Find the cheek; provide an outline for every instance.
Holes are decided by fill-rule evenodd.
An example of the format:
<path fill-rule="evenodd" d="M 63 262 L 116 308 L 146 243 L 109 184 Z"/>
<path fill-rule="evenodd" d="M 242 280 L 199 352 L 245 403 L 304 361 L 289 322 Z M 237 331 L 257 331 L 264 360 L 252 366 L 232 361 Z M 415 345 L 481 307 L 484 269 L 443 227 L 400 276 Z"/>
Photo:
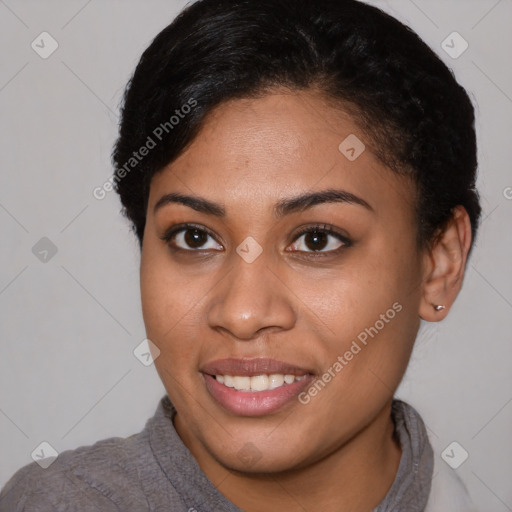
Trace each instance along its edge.
<path fill-rule="evenodd" d="M 144 252 L 141 260 L 140 279 L 142 310 L 147 336 L 159 348 L 161 352 L 155 363 L 157 367 L 163 367 L 175 374 L 179 373 L 196 360 L 201 341 L 198 336 L 198 329 L 201 324 L 200 314 L 203 303 L 201 299 L 205 296 L 204 280 L 192 278 L 172 268 L 167 257 L 159 251 L 153 251 L 148 247 Z"/>
<path fill-rule="evenodd" d="M 146 250 L 143 254 L 141 263 L 140 276 L 140 280 L 142 311 L 145 325 L 148 336 L 156 342 L 157 338 L 161 338 L 167 324 L 168 329 L 171 325 L 167 313 L 173 311 L 172 305 L 173 301 L 171 289 L 167 284 L 165 276 L 165 272 L 151 256 Z"/>
<path fill-rule="evenodd" d="M 145 242 L 142 254 L 140 273 L 140 281 L 142 310 L 147 336 L 162 349 L 182 313 L 181 309 L 184 302 L 182 292 L 177 292 L 182 288 L 176 281 L 176 276 L 171 274 L 163 258 Z"/>
<path fill-rule="evenodd" d="M 302 279 L 296 293 L 308 307 L 302 312 L 311 317 L 311 323 L 315 319 L 320 329 L 324 330 L 329 337 L 346 340 L 355 336 L 364 328 L 374 324 L 403 294 L 400 289 L 403 283 L 393 275 L 393 270 L 388 267 L 387 272 L 379 266 L 367 264 L 360 258 L 359 264 L 348 264 L 338 269 L 329 276 L 324 276 L 321 280 L 310 278 Z"/>
<path fill-rule="evenodd" d="M 419 324 L 418 314 L 419 294 L 415 283 L 417 271 L 410 252 L 407 262 L 400 252 L 390 249 L 384 252 L 385 246 L 375 243 L 374 247 L 361 251 L 342 268 L 321 284 L 313 281 L 302 282 L 308 291 L 306 313 L 321 331 L 325 341 L 322 360 L 326 368 L 330 368 L 336 362 L 338 355 L 346 356 L 347 364 L 343 363 L 343 374 L 350 377 L 349 382 L 357 382 L 359 373 L 369 376 L 368 368 L 373 370 L 392 386 L 399 379 L 407 364 Z"/>

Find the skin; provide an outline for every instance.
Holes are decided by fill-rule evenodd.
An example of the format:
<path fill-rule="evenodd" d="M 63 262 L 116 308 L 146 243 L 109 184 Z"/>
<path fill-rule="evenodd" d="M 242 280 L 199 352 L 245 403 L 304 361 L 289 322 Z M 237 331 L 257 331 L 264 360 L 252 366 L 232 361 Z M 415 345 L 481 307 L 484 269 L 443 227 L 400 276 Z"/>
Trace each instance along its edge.
<path fill-rule="evenodd" d="M 317 91 L 292 92 L 276 90 L 256 99 L 240 99 L 224 103 L 209 114 L 201 130 L 186 151 L 154 177 L 151 183 L 141 262 L 141 295 L 147 335 L 162 352 L 154 362 L 167 392 L 177 411 L 174 427 L 207 476 L 229 500 L 248 512 L 279 509 L 336 511 L 371 510 L 384 498 L 394 479 L 402 453 L 394 437 L 390 411 L 393 395 L 407 367 L 421 318 L 435 322 L 445 317 L 461 288 L 471 237 L 469 218 L 462 206 L 454 210 L 454 217 L 433 247 L 421 250 L 416 244 L 415 185 L 389 170 L 371 153 L 371 144 L 348 114 L 329 105 Z M 219 358 L 270 357 L 313 370 L 320 377 L 367 327 L 371 326 L 397 302 L 403 307 L 306 406 L 295 400 L 276 412 L 260 417 L 238 416 L 226 411 L 208 394 L 199 367 Z M 325 189 L 343 189 L 365 200 L 373 209 L 350 203 L 327 202 L 279 218 L 272 209 L 278 200 Z M 156 201 L 171 192 L 204 198 L 226 208 L 224 218 L 200 212 L 182 204 L 170 203 L 154 212 Z M 170 227 L 187 221 L 208 229 L 214 237 L 204 235 L 204 248 L 187 245 L 182 233 L 167 242 L 160 239 Z M 319 245 L 309 234 L 296 238 L 299 228 L 327 223 L 348 236 L 353 244 L 347 246 L 328 233 Z M 366 143 L 366 150 L 354 161 L 349 161 L 337 147 L 351 133 Z M 252 264 L 243 260 L 235 250 L 250 235 L 264 250 Z M 256 456 L 241 458 L 249 443 Z M 444 304 L 446 309 L 436 312 L 431 304 Z"/>

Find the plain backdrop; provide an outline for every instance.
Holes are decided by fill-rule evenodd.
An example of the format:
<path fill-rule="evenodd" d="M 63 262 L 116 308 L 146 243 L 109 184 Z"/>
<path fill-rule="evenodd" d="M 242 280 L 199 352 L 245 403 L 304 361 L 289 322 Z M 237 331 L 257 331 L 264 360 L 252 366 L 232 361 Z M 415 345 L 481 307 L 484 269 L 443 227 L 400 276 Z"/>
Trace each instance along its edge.
<path fill-rule="evenodd" d="M 32 461 L 31 454 L 44 440 L 60 452 L 113 436 L 128 436 L 141 430 L 165 392 L 153 366 L 144 366 L 132 353 L 145 336 L 140 307 L 138 276 L 139 249 L 126 221 L 120 214 L 120 202 L 113 191 L 100 201 L 91 192 L 112 174 L 110 155 L 115 138 L 122 92 L 143 50 L 186 3 L 180 0 L 37 0 L 0 0 L 0 231 L 0 487 L 20 467 Z M 499 512 L 512 511 L 512 375 L 511 368 L 512 352 L 512 232 L 510 224 L 512 217 L 512 79 L 510 50 L 512 46 L 512 0 L 405 0 L 371 1 L 410 26 L 452 67 L 460 83 L 468 89 L 476 108 L 479 143 L 479 184 L 484 212 L 477 244 L 468 266 L 463 289 L 446 321 L 422 326 L 411 363 L 397 396 L 416 406 L 426 421 L 437 458 L 454 440 L 470 454 L 457 470 L 481 510 Z M 456 30 L 469 46 L 457 59 L 443 51 L 442 42 Z M 30 45 L 41 40 L 41 32 L 48 32 L 59 47 L 45 60 Z M 44 35 L 46 51 L 54 43 Z M 465 43 L 458 37 L 452 45 Z"/>

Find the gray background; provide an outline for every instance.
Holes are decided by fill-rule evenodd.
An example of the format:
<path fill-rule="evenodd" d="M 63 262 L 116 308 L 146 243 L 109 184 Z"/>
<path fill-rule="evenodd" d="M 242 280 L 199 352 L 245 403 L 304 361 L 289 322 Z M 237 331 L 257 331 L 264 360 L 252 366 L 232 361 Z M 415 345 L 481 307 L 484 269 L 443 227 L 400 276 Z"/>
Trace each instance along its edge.
<path fill-rule="evenodd" d="M 0 335 L 0 486 L 19 468 L 31 461 L 31 452 L 44 440 L 61 452 L 111 436 L 127 436 L 141 430 L 165 392 L 153 366 L 145 367 L 132 352 L 145 336 L 141 314 L 138 283 L 139 250 L 113 192 L 100 202 L 91 193 L 111 175 L 110 154 L 115 137 L 121 93 L 144 48 L 186 3 L 180 0 L 125 1 L 115 0 L 38 1 L 0 0 L 0 117 L 1 175 L 0 198 Z M 512 0 L 417 0 L 377 1 L 372 2 L 413 27 L 455 71 L 459 81 L 468 89 L 477 108 L 480 170 L 479 184 L 484 212 L 481 231 L 468 268 L 463 290 L 447 319 L 439 324 L 423 324 L 409 369 L 398 393 L 423 413 L 438 456 L 454 440 L 468 451 L 470 457 L 457 469 L 480 508 L 488 512 L 512 511 L 512 444 L 510 436 L 512 421 L 511 331 L 512 327 L 511 217 L 512 211 L 512 142 L 512 76 L 510 63 Z M 440 43 L 455 30 L 470 44 L 468 50 L 455 60 L 444 52 Z M 30 46 L 43 30 L 49 32 L 60 46 L 48 59 L 42 59 Z M 43 263 L 31 250 L 42 237 L 48 237 L 58 250 Z"/>

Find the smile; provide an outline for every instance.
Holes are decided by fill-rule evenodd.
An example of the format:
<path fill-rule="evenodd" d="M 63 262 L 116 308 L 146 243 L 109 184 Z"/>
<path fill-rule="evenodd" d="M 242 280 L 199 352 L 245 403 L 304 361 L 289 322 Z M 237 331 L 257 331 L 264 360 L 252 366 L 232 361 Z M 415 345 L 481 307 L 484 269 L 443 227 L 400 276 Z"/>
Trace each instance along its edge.
<path fill-rule="evenodd" d="M 271 390 L 298 382 L 306 378 L 306 375 L 299 376 L 290 374 L 272 374 L 270 375 L 263 374 L 250 377 L 248 376 L 215 375 L 215 379 L 220 383 L 229 388 L 244 392 L 258 392 Z"/>

